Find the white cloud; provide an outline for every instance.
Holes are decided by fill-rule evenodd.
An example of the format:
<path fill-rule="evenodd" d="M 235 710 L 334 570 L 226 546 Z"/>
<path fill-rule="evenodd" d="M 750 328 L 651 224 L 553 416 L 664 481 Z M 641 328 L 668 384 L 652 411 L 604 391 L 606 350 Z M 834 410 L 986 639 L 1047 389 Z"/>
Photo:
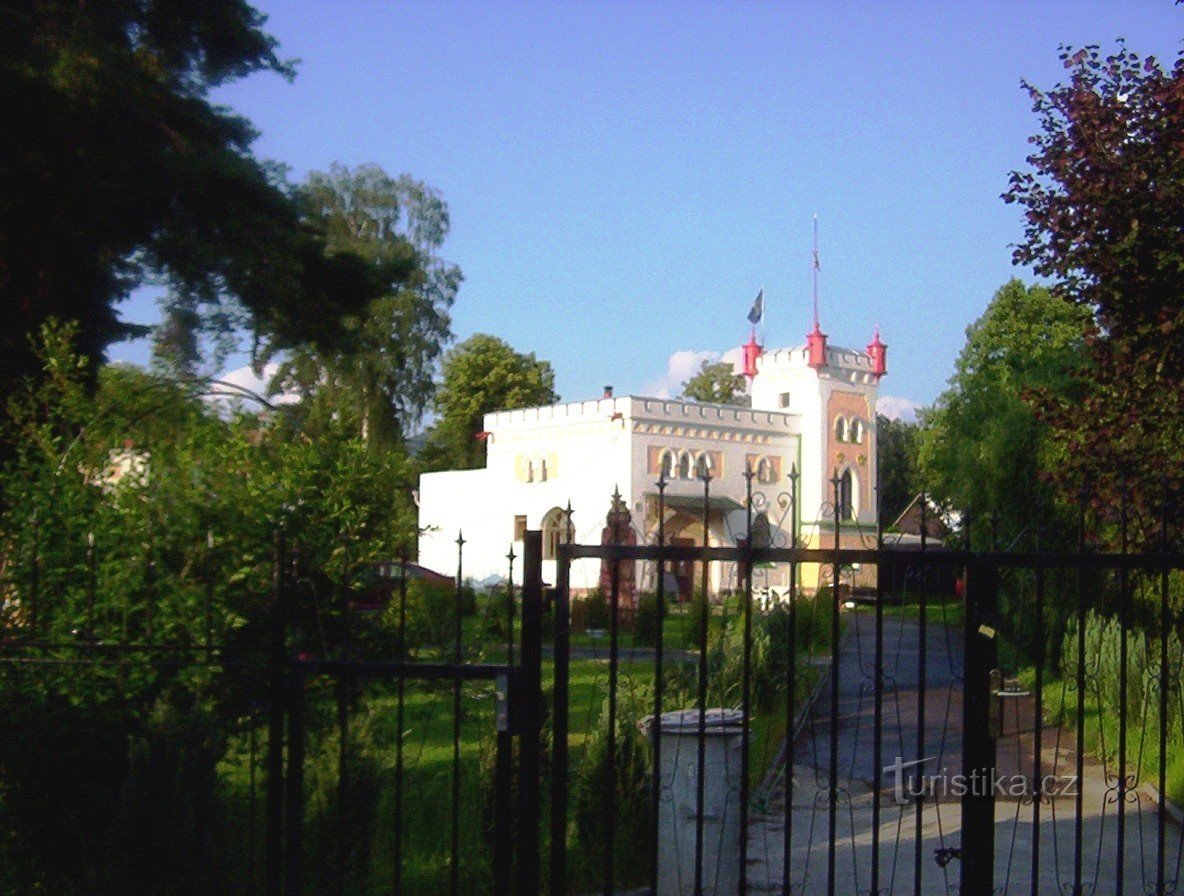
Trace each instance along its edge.
<path fill-rule="evenodd" d="M 265 398 L 273 404 L 290 404 L 299 401 L 295 394 L 280 392 L 270 394 L 268 387 L 270 380 L 278 372 L 278 363 L 272 361 L 263 368 L 261 375 L 257 375 L 249 365 L 238 368 L 219 375 L 215 378 L 233 388 L 219 388 L 219 383 L 212 383 L 210 388 L 223 394 L 211 397 L 211 401 L 219 403 L 229 403 L 234 401 L 237 389 L 248 390 L 241 395 L 241 400 L 248 405 L 257 404 L 249 398 L 249 393 L 254 393 Z"/>
<path fill-rule="evenodd" d="M 699 371 L 701 365 L 704 361 L 715 362 L 721 358 L 721 353 L 714 351 L 678 350 L 669 357 L 664 377 L 646 384 L 641 389 L 641 395 L 666 399 L 681 394 L 683 383 Z"/>
<path fill-rule="evenodd" d="M 917 422 L 917 411 L 922 406 L 908 398 L 897 396 L 883 395 L 878 398 L 876 408 L 877 412 L 891 419 L 909 422 Z"/>

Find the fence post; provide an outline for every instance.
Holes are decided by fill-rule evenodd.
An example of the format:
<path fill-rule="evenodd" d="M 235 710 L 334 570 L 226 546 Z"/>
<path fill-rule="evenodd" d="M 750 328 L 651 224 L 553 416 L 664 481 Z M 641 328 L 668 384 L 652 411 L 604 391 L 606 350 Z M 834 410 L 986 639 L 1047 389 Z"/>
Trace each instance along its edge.
<path fill-rule="evenodd" d="M 516 696 L 520 703 L 518 715 L 520 726 L 517 856 L 517 892 L 523 896 L 536 896 L 539 890 L 540 757 L 542 713 L 541 670 L 541 651 L 543 595 L 542 564 L 542 531 L 528 529 L 524 536 L 524 567 L 523 571 L 520 666 L 516 673 L 518 686 Z"/>
<path fill-rule="evenodd" d="M 993 893 L 994 857 L 994 790 L 996 751 L 995 737 L 990 725 L 992 693 L 992 673 L 997 663 L 997 569 L 986 560 L 973 560 L 967 568 L 964 621 L 965 663 L 963 706 L 963 749 L 962 772 L 968 787 L 962 799 L 961 892 L 965 896 L 989 896 Z"/>
<path fill-rule="evenodd" d="M 286 564 L 286 544 L 283 530 L 277 526 L 274 538 L 272 597 L 270 612 L 268 668 L 268 736 L 266 760 L 266 854 L 265 893 L 269 896 L 283 896 L 284 755 L 284 729 L 288 691 L 286 684 L 286 603 L 285 586 Z"/>

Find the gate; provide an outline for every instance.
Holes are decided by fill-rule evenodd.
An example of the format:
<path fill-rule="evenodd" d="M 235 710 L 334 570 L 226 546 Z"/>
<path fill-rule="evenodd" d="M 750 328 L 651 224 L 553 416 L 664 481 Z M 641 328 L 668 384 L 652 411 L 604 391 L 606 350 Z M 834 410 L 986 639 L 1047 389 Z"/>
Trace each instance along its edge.
<path fill-rule="evenodd" d="M 627 539 L 615 534 L 603 544 L 578 544 L 569 508 L 567 543 L 559 545 L 556 574 L 549 883 L 552 894 L 600 892 L 833 894 L 1176 893 L 1184 842 L 1169 799 L 1171 764 L 1184 755 L 1184 702 L 1180 678 L 1184 555 L 1170 550 L 1165 523 L 1159 552 L 1089 550 L 1083 512 L 1078 550 L 1062 553 L 934 545 L 923 534 L 909 547 L 879 531 L 850 539 L 836 501 L 827 507 L 830 530 L 810 547 L 800 530 L 795 476 L 779 502 L 754 493 L 749 474 L 743 534 L 734 546 L 710 546 L 711 476 L 702 477 L 703 545 L 671 544 L 664 531 L 666 481 L 657 482 L 656 512 Z M 571 610 L 581 581 L 607 583 L 607 592 L 590 598 L 607 604 L 607 642 L 592 655 L 603 667 L 599 752 L 587 749 L 588 731 L 573 727 Z M 733 791 L 721 804 L 709 780 L 715 708 L 734 708 L 741 718 Z M 702 596 L 715 581 L 733 584 L 732 596 L 697 600 L 679 617 L 667 571 L 694 563 Z M 601 784 L 596 844 L 569 800 L 569 783 L 593 775 Z M 631 788 L 640 689 L 647 715 L 645 800 Z M 675 849 L 667 827 L 681 800 L 694 845 L 672 864 L 660 853 Z M 692 752 L 656 720 L 673 710 L 688 711 L 699 727 Z M 784 512 L 767 547 L 753 537 L 755 512 L 780 505 Z M 621 585 L 627 563 L 653 592 L 633 601 Z M 674 750 L 690 788 L 679 795 L 662 762 Z M 770 601 L 759 583 L 787 570 L 785 593 Z M 650 601 L 653 631 L 638 634 Z M 737 835 L 716 818 L 738 814 Z M 646 814 L 647 836 L 638 835 L 637 812 Z M 680 621 L 693 640 L 670 637 Z M 787 661 L 768 663 L 780 642 Z M 733 873 L 721 857 L 732 851 L 738 859 Z"/>

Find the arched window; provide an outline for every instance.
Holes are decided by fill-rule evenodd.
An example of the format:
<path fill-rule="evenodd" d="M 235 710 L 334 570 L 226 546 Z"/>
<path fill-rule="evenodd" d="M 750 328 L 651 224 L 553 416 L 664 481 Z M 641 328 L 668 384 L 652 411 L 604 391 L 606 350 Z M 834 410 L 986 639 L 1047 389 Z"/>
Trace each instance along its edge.
<path fill-rule="evenodd" d="M 847 441 L 847 437 L 848 431 L 846 418 L 840 416 L 835 419 L 834 427 L 835 439 L 839 442 L 843 442 Z"/>
<path fill-rule="evenodd" d="M 547 480 L 547 467 L 545 458 L 539 458 L 536 468 L 537 472 L 537 481 L 544 482 Z"/>
<path fill-rule="evenodd" d="M 542 524 L 542 539 L 543 559 L 550 560 L 556 559 L 559 545 L 567 543 L 570 539 L 568 529 L 569 523 L 565 510 L 555 507 L 545 515 Z"/>
<path fill-rule="evenodd" d="M 854 488 L 855 482 L 851 470 L 847 468 L 838 481 L 836 500 L 840 519 L 847 520 L 854 520 L 855 500 Z"/>
<path fill-rule="evenodd" d="M 667 480 L 673 478 L 675 462 L 673 452 L 669 449 L 664 449 L 660 454 L 659 468 L 661 476 Z"/>
<path fill-rule="evenodd" d="M 774 481 L 773 468 L 772 463 L 768 457 L 761 457 L 757 464 L 756 471 L 756 477 L 760 483 L 769 483 Z"/>
<path fill-rule="evenodd" d="M 692 475 L 692 463 L 690 453 L 686 451 L 682 451 L 679 456 L 678 469 L 678 478 L 683 479 L 690 479 Z"/>
<path fill-rule="evenodd" d="M 849 435 L 850 441 L 854 443 L 862 443 L 864 428 L 863 422 L 857 418 L 851 421 Z"/>
<path fill-rule="evenodd" d="M 535 469 L 533 460 L 527 459 L 525 467 L 525 482 L 530 483 L 535 481 Z"/>
<path fill-rule="evenodd" d="M 712 458 L 708 452 L 704 452 L 698 455 L 695 464 L 695 477 L 700 478 L 713 474 L 713 469 Z"/>

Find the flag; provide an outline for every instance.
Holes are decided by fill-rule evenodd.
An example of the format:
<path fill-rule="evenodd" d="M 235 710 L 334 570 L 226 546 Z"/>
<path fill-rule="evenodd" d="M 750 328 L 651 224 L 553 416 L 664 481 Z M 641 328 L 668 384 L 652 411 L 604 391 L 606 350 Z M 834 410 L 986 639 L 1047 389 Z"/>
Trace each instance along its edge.
<path fill-rule="evenodd" d="M 759 292 L 747 316 L 748 321 L 755 326 L 760 323 L 763 317 L 764 306 L 763 287 Z"/>

